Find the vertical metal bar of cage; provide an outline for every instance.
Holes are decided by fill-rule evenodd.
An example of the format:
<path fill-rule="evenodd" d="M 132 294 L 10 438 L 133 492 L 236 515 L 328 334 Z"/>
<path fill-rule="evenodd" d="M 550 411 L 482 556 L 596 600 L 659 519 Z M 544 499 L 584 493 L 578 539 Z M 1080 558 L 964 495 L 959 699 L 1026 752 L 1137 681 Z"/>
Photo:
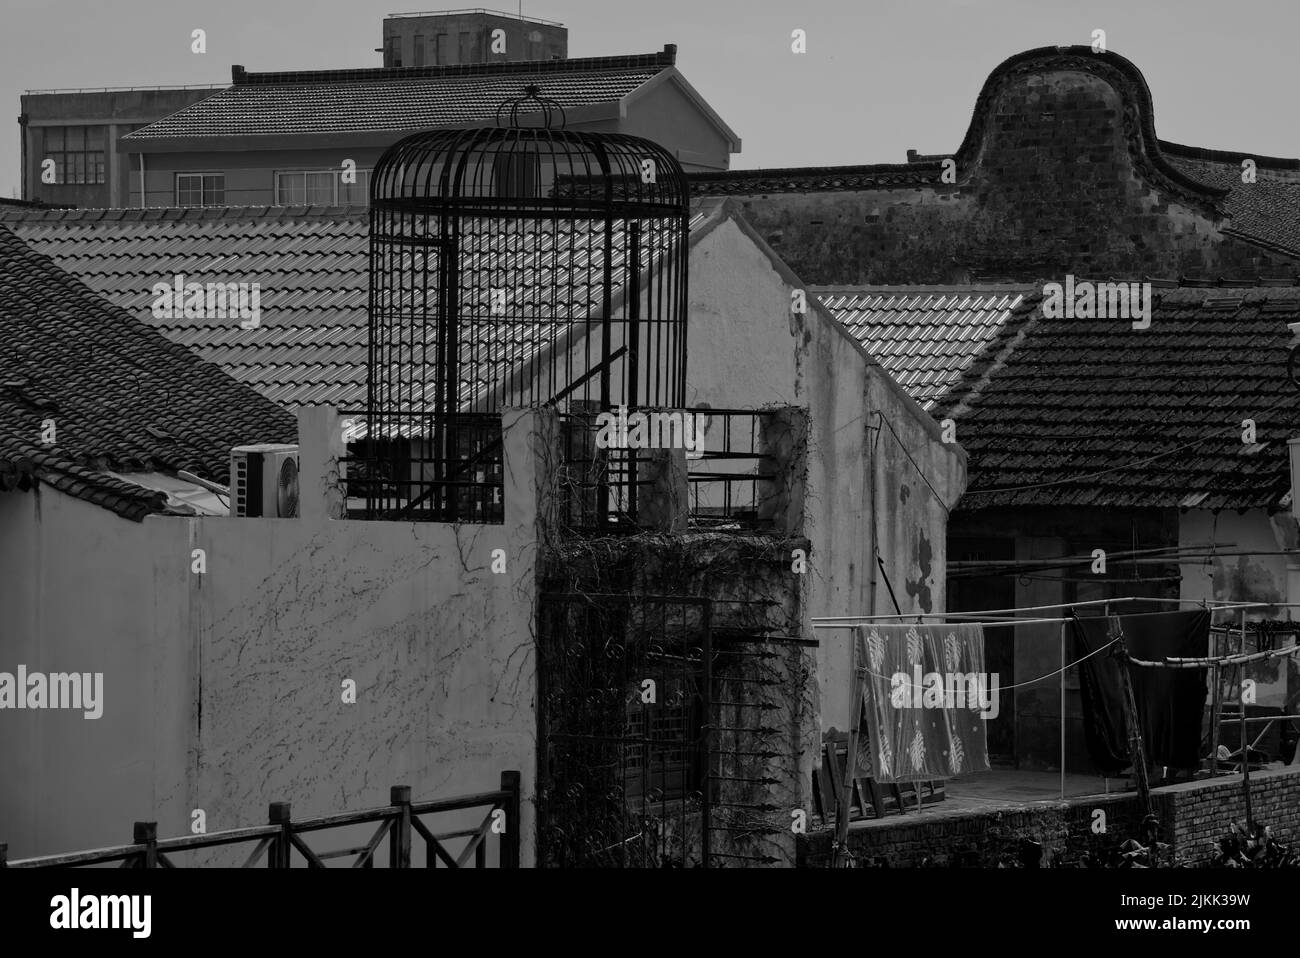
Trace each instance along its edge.
<path fill-rule="evenodd" d="M 603 258 L 601 266 L 601 296 L 602 306 L 601 323 L 602 339 L 601 348 L 600 411 L 611 411 L 611 385 L 610 381 L 613 265 L 613 173 L 603 147 L 599 152 L 605 174 L 604 202 L 602 211 L 604 228 L 603 239 Z M 609 490 L 607 481 L 601 481 L 597 493 L 597 524 L 602 527 L 609 524 Z"/>
<path fill-rule="evenodd" d="M 375 454 L 376 418 L 375 412 L 378 405 L 376 394 L 377 345 L 378 341 L 377 327 L 382 315 L 379 304 L 381 297 L 380 278 L 386 275 L 379 262 L 380 238 L 384 234 L 383 221 L 385 211 L 377 207 L 372 196 L 369 214 L 370 232 L 368 255 L 369 278 L 367 328 L 367 373 L 365 418 L 366 422 L 366 441 L 360 448 L 366 451 L 365 470 L 367 474 L 365 515 L 367 519 L 375 519 L 375 500 L 377 458 Z"/>
<path fill-rule="evenodd" d="M 640 222 L 633 221 L 626 224 L 628 247 L 625 263 L 626 272 L 624 308 L 627 351 L 622 367 L 626 370 L 624 380 L 624 393 L 630 406 L 639 406 L 638 375 L 639 348 L 641 228 Z M 637 521 L 638 487 L 638 457 L 635 451 L 629 451 L 627 461 L 625 502 L 626 510 L 633 523 Z"/>

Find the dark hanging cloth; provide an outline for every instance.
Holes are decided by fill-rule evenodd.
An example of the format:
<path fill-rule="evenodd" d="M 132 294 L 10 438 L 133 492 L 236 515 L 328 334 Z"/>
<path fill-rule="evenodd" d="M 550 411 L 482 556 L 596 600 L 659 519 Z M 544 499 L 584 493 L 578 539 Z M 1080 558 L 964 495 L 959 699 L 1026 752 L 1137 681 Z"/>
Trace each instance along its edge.
<path fill-rule="evenodd" d="M 1204 669 L 1161 669 L 1132 666 L 1130 672 L 1147 760 L 1153 764 L 1181 768 L 1196 767 L 1200 761 L 1201 728 L 1208 680 Z M 1121 627 L 1129 654 L 1134 658 L 1157 662 L 1169 657 L 1202 657 L 1207 655 L 1211 612 L 1204 610 L 1073 619 L 1074 658 L 1078 660 L 1109 643 L 1115 622 Z M 1109 649 L 1079 664 L 1086 746 L 1095 765 L 1102 774 L 1115 775 L 1130 766 L 1127 715 L 1118 664 Z"/>

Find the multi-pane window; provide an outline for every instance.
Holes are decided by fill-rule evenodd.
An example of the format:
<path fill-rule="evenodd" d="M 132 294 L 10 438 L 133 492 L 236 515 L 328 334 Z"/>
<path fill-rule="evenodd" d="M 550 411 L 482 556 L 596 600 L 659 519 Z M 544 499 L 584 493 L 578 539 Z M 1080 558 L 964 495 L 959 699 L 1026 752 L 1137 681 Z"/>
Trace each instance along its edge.
<path fill-rule="evenodd" d="M 348 205 L 363 206 L 368 204 L 370 170 L 355 170 L 355 183 L 343 182 L 343 170 L 338 170 L 281 172 L 276 174 L 275 205 L 282 206 L 325 205 Z"/>
<path fill-rule="evenodd" d="M 224 173 L 184 173 L 176 175 L 176 205 L 182 207 L 219 207 L 225 205 L 225 190 Z"/>
<path fill-rule="evenodd" d="M 42 161 L 50 159 L 54 160 L 55 182 L 61 184 L 103 184 L 105 180 L 105 128 L 101 126 L 68 126 L 44 128 L 44 151 Z"/>

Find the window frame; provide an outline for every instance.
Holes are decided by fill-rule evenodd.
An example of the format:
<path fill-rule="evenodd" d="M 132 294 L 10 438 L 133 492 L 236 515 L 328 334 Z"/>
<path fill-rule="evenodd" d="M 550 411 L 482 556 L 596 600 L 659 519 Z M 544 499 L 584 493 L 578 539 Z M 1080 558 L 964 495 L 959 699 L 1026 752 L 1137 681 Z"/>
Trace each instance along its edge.
<path fill-rule="evenodd" d="M 337 167 L 275 170 L 273 180 L 273 206 L 309 206 L 314 205 L 347 206 L 368 205 L 370 178 L 374 168 L 359 168 L 355 171 L 359 180 L 354 184 L 343 184 L 342 179 L 343 170 Z M 332 199 L 325 203 L 315 203 L 310 200 L 307 186 L 308 176 L 314 174 L 332 174 Z M 303 202 L 299 203 L 291 203 L 283 201 L 284 191 L 281 177 L 295 177 L 301 177 Z M 359 204 L 355 202 L 343 203 L 342 196 L 344 189 L 360 189 L 362 193 L 362 200 Z"/>
<path fill-rule="evenodd" d="M 53 185 L 97 186 L 107 184 L 107 127 L 102 124 L 65 124 L 42 127 L 42 150 L 41 163 L 46 159 L 55 159 L 55 180 Z M 90 146 L 91 130 L 98 130 L 99 147 Z M 51 149 L 51 133 L 59 133 L 59 144 L 57 149 Z M 70 130 L 78 133 L 79 144 L 71 145 Z"/>
<path fill-rule="evenodd" d="M 175 205 L 180 208 L 220 208 L 226 206 L 225 199 L 225 171 L 186 171 L 175 173 L 174 188 Z M 199 204 L 183 203 L 181 199 L 182 188 L 181 181 L 185 177 L 199 177 Z M 221 199 L 219 203 L 207 202 L 208 192 L 207 184 L 203 181 L 208 178 L 220 178 L 220 188 L 213 187 L 212 193 L 220 192 Z"/>

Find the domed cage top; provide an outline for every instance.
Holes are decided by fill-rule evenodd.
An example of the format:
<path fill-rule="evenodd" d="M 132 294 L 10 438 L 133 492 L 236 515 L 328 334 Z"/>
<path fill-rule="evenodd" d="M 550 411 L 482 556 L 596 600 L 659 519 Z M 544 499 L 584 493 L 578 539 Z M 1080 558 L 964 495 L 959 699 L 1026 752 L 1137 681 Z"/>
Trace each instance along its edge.
<path fill-rule="evenodd" d="M 399 140 L 376 163 L 371 175 L 369 345 L 366 425 L 369 456 L 391 459 L 383 489 L 370 486 L 367 514 L 437 520 L 500 521 L 500 491 L 483 487 L 500 463 L 499 411 L 505 407 L 554 405 L 564 413 L 589 416 L 620 408 L 681 408 L 685 402 L 689 188 L 679 164 L 663 147 L 639 137 L 552 129 L 563 109 L 529 87 L 524 98 L 502 108 L 514 126 L 429 130 Z"/>

